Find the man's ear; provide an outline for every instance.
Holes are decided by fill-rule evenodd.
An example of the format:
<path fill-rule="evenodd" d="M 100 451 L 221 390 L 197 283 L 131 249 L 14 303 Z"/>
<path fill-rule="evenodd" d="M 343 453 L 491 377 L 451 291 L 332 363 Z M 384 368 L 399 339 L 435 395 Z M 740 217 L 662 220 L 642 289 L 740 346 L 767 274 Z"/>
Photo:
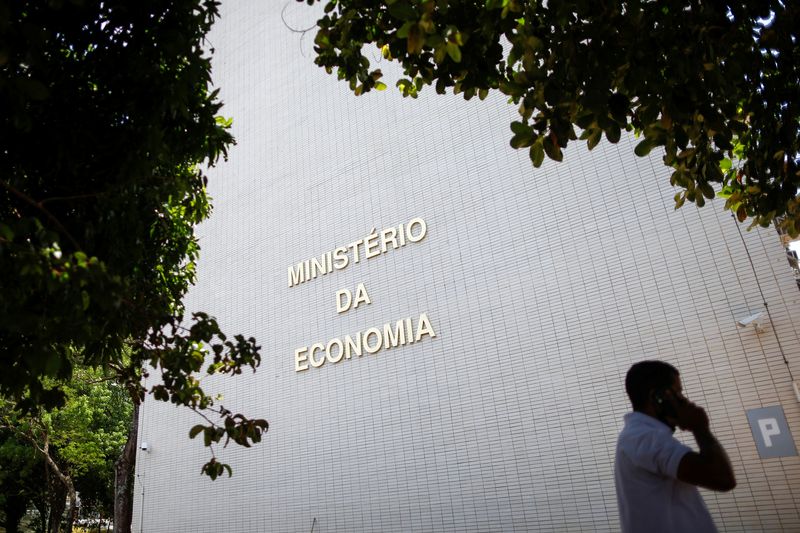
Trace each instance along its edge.
<path fill-rule="evenodd" d="M 651 389 L 648 394 L 648 401 L 656 410 L 660 410 L 664 403 L 664 392 L 657 389 Z"/>

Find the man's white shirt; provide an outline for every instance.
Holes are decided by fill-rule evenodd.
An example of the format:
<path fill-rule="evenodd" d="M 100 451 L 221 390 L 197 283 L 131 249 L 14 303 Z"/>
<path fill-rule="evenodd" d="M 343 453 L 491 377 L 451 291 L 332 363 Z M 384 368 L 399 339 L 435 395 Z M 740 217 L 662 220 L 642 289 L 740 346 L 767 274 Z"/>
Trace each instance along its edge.
<path fill-rule="evenodd" d="M 655 418 L 640 412 L 631 412 L 624 416 L 624 427 L 618 438 L 615 465 L 615 479 L 622 531 L 627 533 L 716 532 L 713 521 L 696 486 L 677 480 L 677 471 L 681 460 L 691 449 L 674 438 L 671 428 Z"/>

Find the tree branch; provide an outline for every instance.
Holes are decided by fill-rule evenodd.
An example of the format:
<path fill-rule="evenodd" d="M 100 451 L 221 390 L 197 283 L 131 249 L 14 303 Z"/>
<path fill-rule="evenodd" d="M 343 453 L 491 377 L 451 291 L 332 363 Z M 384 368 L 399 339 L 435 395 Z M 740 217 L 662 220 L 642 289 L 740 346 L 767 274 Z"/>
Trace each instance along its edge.
<path fill-rule="evenodd" d="M 92 384 L 96 384 L 106 382 L 116 381 L 117 380 L 117 376 L 110 376 L 108 377 L 86 381 L 85 383 L 90 385 Z"/>
<path fill-rule="evenodd" d="M 46 203 L 50 202 L 69 201 L 83 199 L 95 198 L 99 196 L 104 193 L 90 193 L 92 194 L 87 194 L 68 196 L 56 197 L 52 197 L 41 200 L 38 204 L 43 205 Z"/>
<path fill-rule="evenodd" d="M 25 432 L 21 430 L 16 426 L 11 424 L 7 419 L 3 418 L 0 426 L 13 431 L 15 434 L 29 442 L 34 448 L 38 452 L 42 455 L 48 466 L 58 478 L 63 483 L 65 487 L 69 487 L 71 483 L 69 476 L 65 475 L 49 454 L 49 437 L 44 429 L 43 434 L 44 445 L 40 444 L 33 434 L 33 428 L 31 427 L 29 432 Z"/>
<path fill-rule="evenodd" d="M 192 410 L 204 419 L 213 427 L 220 427 L 216 423 L 211 420 L 195 407 L 191 407 Z"/>
<path fill-rule="evenodd" d="M 25 202 L 42 212 L 72 244 L 76 250 L 81 250 L 81 247 L 59 220 L 43 206 L 41 202 L 37 202 L 32 198 L 16 188 L 9 183 L 3 180 L 0 180 L 0 184 L 10 192 Z"/>

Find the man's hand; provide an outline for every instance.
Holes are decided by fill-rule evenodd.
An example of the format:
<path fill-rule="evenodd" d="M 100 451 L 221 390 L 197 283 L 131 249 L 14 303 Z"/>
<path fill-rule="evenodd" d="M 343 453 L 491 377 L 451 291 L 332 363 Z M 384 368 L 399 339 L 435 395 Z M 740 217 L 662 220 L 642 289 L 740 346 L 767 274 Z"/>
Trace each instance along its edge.
<path fill-rule="evenodd" d="M 681 429 L 695 433 L 709 431 L 709 419 L 704 409 L 689 401 L 681 395 L 676 394 L 668 390 L 667 400 L 672 402 L 675 415 L 674 420 L 675 425 Z"/>
<path fill-rule="evenodd" d="M 681 459 L 676 477 L 682 481 L 714 490 L 721 491 L 729 491 L 736 487 L 735 477 L 729 458 L 722 447 L 710 431 L 709 420 L 705 410 L 689 401 L 680 394 L 670 390 L 665 396 L 674 408 L 674 423 L 683 430 L 692 432 L 700 449 L 699 453 L 689 452 Z"/>

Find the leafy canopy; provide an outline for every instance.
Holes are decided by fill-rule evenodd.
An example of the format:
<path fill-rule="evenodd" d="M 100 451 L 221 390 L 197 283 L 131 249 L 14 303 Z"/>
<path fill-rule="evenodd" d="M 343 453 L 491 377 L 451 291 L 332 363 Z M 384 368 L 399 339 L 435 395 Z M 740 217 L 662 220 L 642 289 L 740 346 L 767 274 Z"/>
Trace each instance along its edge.
<path fill-rule="evenodd" d="M 0 436 L 4 431 L 9 437 L 0 446 L 0 472 L 8 470 L 25 486 L 33 486 L 46 491 L 49 484 L 41 481 L 43 467 L 41 454 L 47 441 L 47 452 L 64 475 L 68 475 L 81 495 L 82 511 L 101 511 L 108 517 L 113 511 L 114 463 L 127 440 L 132 414 L 131 399 L 121 385 L 103 375 L 100 370 L 77 366 L 70 381 L 62 387 L 65 397 L 64 406 L 48 411 L 42 410 L 21 417 L 9 401 L 0 399 Z M 15 444 L 36 462 L 23 463 L 19 469 L 15 468 L 23 456 L 20 450 L 14 457 L 2 452 Z M 3 498 L 3 483 L 0 481 L 0 502 Z M 27 500 L 32 499 L 37 493 L 28 491 Z M 39 469 L 26 468 L 26 464 L 35 464 Z"/>
<path fill-rule="evenodd" d="M 0 427 L 0 525 L 10 532 L 19 530 L 18 526 L 25 515 L 31 501 L 37 500 L 41 501 L 46 485 L 46 479 L 44 475 L 45 466 L 43 461 L 34 448 L 28 444 L 25 440 L 20 438 L 11 430 Z"/>
<path fill-rule="evenodd" d="M 467 99 L 500 90 L 519 108 L 520 120 L 511 123 L 513 148 L 527 148 L 534 166 L 541 166 L 545 156 L 560 162 L 570 141 L 580 138 L 592 149 L 603 137 L 616 144 L 623 130 L 634 131 L 641 139 L 634 152 L 641 157 L 658 147 L 664 150 L 664 163 L 672 169 L 671 183 L 683 189 L 675 196 L 676 208 L 688 200 L 700 206 L 720 192 L 740 221 L 750 217 L 753 223 L 767 227 L 774 218 L 794 237 L 800 232 L 800 209 L 798 155 L 800 148 L 800 4 L 783 0 L 708 2 L 689 0 L 634 1 L 454 0 L 327 0 L 323 17 L 317 22 L 316 63 L 347 81 L 356 94 L 385 89 L 380 69 L 373 69 L 365 45 L 372 44 L 381 49 L 384 58 L 400 62 L 407 77 L 396 83 L 405 96 L 415 97 L 425 85 L 433 85 L 439 94 L 451 87 Z"/>
<path fill-rule="evenodd" d="M 63 0 L 44 2 L 0 1 L 0 295 L 0 394 L 14 399 L 22 412 L 64 404 L 62 387 L 46 385 L 71 379 L 72 361 L 115 374 L 138 402 L 144 397 L 140 370 L 149 362 L 165 379 L 152 390 L 156 398 L 199 410 L 211 409 L 215 401 L 200 388 L 196 373 L 237 373 L 260 364 L 259 345 L 239 335 L 229 340 L 212 317 L 200 312 L 185 322 L 181 299 L 195 279 L 195 263 L 199 250 L 193 227 L 211 213 L 202 168 L 225 156 L 233 138 L 227 130 L 231 122 L 217 116 L 222 104 L 210 86 L 210 55 L 204 39 L 218 13 L 215 0 Z M 216 411 L 233 435 L 244 427 L 246 442 L 257 441 L 268 426 L 265 420 L 235 419 L 221 407 Z M 212 366 L 204 366 L 204 356 L 214 357 Z"/>

